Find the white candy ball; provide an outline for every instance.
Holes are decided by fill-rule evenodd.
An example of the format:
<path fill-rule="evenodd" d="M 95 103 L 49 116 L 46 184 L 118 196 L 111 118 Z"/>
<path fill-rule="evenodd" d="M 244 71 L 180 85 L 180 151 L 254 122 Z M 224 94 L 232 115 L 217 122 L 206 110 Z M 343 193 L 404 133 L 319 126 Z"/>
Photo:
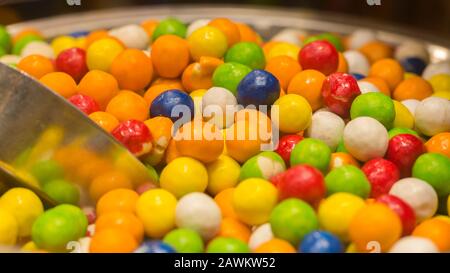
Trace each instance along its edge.
<path fill-rule="evenodd" d="M 439 253 L 439 251 L 435 244 L 430 240 L 426 238 L 417 237 L 413 236 L 409 236 L 401 239 L 394 244 L 390 250 L 389 253 Z"/>
<path fill-rule="evenodd" d="M 368 43 L 376 40 L 376 34 L 373 30 L 365 29 L 359 29 L 354 32 L 351 35 L 349 39 L 349 48 L 352 49 L 356 50 Z"/>
<path fill-rule="evenodd" d="M 400 198 L 411 206 L 415 212 L 418 223 L 433 216 L 436 212 L 438 208 L 438 198 L 437 194 L 433 188 L 426 182 L 422 180 L 415 178 L 405 178 L 395 183 L 388 194 L 394 195 Z"/>
<path fill-rule="evenodd" d="M 219 232 L 222 219 L 222 217 L 220 209 L 214 200 L 209 196 L 203 193 L 195 192 L 186 195 L 180 199 L 176 207 L 176 225 L 180 228 L 189 228 L 199 233 L 205 241 L 212 239 Z"/>
<path fill-rule="evenodd" d="M 358 81 L 358 85 L 362 94 L 368 93 L 371 92 L 380 92 L 379 88 L 377 87 L 373 84 L 369 82 L 363 81 Z"/>
<path fill-rule="evenodd" d="M 344 143 L 347 150 L 357 159 L 364 162 L 380 157 L 384 157 L 388 147 L 389 136 L 385 127 L 377 120 L 369 117 L 359 117 L 349 122 L 344 130 Z"/>
<path fill-rule="evenodd" d="M 282 30 L 276 34 L 272 37 L 271 41 L 284 42 L 285 42 L 297 45 L 297 46 L 301 47 L 303 43 L 302 44 L 301 37 L 307 36 L 307 33 L 296 29 L 288 28 Z"/>
<path fill-rule="evenodd" d="M 403 43 L 396 48 L 395 54 L 395 58 L 400 61 L 401 60 L 408 58 L 418 58 L 426 62 L 427 64 L 429 61 L 429 54 L 427 49 L 423 43 L 417 41 L 411 40 L 410 40 Z"/>
<path fill-rule="evenodd" d="M 188 37 L 196 30 L 209 24 L 210 20 L 208 19 L 198 19 L 189 24 L 188 28 L 187 29 L 186 37 Z"/>
<path fill-rule="evenodd" d="M 22 58 L 16 55 L 5 55 L 1 57 L 0 58 L 0 63 L 2 63 L 8 65 L 15 65 L 19 63 L 21 59 Z"/>
<path fill-rule="evenodd" d="M 224 88 L 220 87 L 212 87 L 206 92 L 202 98 L 202 106 L 203 116 L 220 128 L 224 128 L 228 127 L 232 125 L 234 121 L 234 116 L 237 104 L 237 100 L 235 96 L 228 90 Z"/>
<path fill-rule="evenodd" d="M 360 74 L 366 76 L 369 74 L 370 68 L 370 63 L 366 56 L 365 56 L 360 52 L 355 50 L 351 50 L 343 53 L 344 56 L 348 64 L 348 72 L 353 74 L 355 73 Z"/>
<path fill-rule="evenodd" d="M 115 28 L 109 31 L 110 35 L 118 39 L 128 48 L 142 49 L 146 49 L 149 45 L 150 39 L 146 31 L 139 25 L 131 24 L 132 25 L 127 25 L 117 28 Z"/>
<path fill-rule="evenodd" d="M 249 239 L 249 243 L 248 244 L 251 250 L 254 250 L 264 243 L 269 241 L 273 239 L 275 235 L 273 235 L 270 223 L 266 223 L 256 228 L 251 235 Z"/>
<path fill-rule="evenodd" d="M 316 112 L 312 117 L 312 122 L 310 126 L 307 130 L 308 137 L 321 140 L 329 146 L 332 151 L 336 150 L 337 147 L 342 138 L 345 126 L 345 122 L 337 115 L 330 112 L 322 111 L 320 112 Z"/>
<path fill-rule="evenodd" d="M 427 136 L 433 136 L 438 134 L 444 132 L 450 131 L 450 101 L 446 99 L 437 97 L 429 97 L 420 103 L 415 110 L 415 123 L 418 130 Z"/>
<path fill-rule="evenodd" d="M 407 99 L 409 100 L 404 100 L 400 102 L 410 111 L 410 113 L 414 114 L 417 107 L 420 103 L 420 101 L 415 99 Z"/>
<path fill-rule="evenodd" d="M 433 64 L 429 64 L 422 74 L 422 77 L 427 80 L 430 80 L 433 76 L 441 74 L 450 74 L 450 61 L 444 61 L 437 63 Z"/>
<path fill-rule="evenodd" d="M 47 43 L 43 41 L 34 41 L 29 43 L 23 48 L 23 49 L 21 53 L 21 57 L 24 58 L 31 55 L 35 55 L 35 54 L 39 55 L 52 59 L 55 57 L 53 48 Z"/>

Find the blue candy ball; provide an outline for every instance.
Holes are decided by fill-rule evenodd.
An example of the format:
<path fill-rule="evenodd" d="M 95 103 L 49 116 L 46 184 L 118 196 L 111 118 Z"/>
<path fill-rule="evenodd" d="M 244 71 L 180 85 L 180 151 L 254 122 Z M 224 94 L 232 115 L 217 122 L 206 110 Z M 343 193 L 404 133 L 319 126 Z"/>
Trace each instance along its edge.
<path fill-rule="evenodd" d="M 87 36 L 90 33 L 87 31 L 78 31 L 70 33 L 70 37 L 71 36 L 75 38 Z"/>
<path fill-rule="evenodd" d="M 409 57 L 411 58 L 406 58 L 400 61 L 401 64 L 407 73 L 408 72 L 413 73 L 417 75 L 422 75 L 423 72 L 427 66 L 427 63 L 423 60 L 419 58 L 415 57 Z"/>
<path fill-rule="evenodd" d="M 150 116 L 152 117 L 163 116 L 169 118 L 174 122 L 181 118 L 191 121 L 194 116 L 194 104 L 193 100 L 189 95 L 184 92 L 179 90 L 173 89 L 174 90 L 169 90 L 162 93 L 154 99 L 151 105 L 150 110 Z M 179 107 L 173 111 L 176 106 Z M 183 115 L 187 115 L 186 117 Z"/>
<path fill-rule="evenodd" d="M 358 81 L 363 79 L 367 76 L 361 75 L 363 74 L 354 73 L 352 74 L 351 75 Z"/>
<path fill-rule="evenodd" d="M 280 92 L 280 85 L 278 79 L 270 73 L 266 71 L 262 70 L 254 70 L 246 75 L 239 84 L 237 88 L 237 97 L 238 103 L 244 106 L 253 105 L 257 106 L 264 105 L 271 105 L 279 98 Z"/>
<path fill-rule="evenodd" d="M 299 252 L 304 253 L 343 253 L 343 245 L 337 237 L 330 233 L 322 231 L 314 231 L 305 236 L 299 247 Z"/>
<path fill-rule="evenodd" d="M 155 241 L 147 241 L 143 242 L 139 248 L 135 250 L 135 253 L 176 253 L 175 249 L 173 248 L 169 245 L 161 241 Z"/>

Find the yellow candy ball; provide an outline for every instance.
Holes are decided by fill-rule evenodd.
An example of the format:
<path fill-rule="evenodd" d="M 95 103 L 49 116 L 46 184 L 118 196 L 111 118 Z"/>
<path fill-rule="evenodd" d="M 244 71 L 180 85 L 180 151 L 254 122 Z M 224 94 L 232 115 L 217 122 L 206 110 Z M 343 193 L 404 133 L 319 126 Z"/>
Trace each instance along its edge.
<path fill-rule="evenodd" d="M 298 46 L 290 43 L 284 42 L 279 42 L 271 48 L 269 52 L 266 57 L 267 61 L 275 57 L 280 56 L 288 56 L 296 60 L 298 59 L 298 56 L 300 49 Z"/>
<path fill-rule="evenodd" d="M 144 226 L 145 233 L 148 237 L 155 238 L 161 238 L 175 227 L 175 214 L 177 201 L 174 195 L 167 191 L 162 189 L 154 189 L 147 191 L 140 196 L 136 204 L 136 213 L 138 217 L 142 222 Z"/>
<path fill-rule="evenodd" d="M 395 119 L 393 123 L 393 128 L 406 128 L 413 129 L 414 127 L 414 117 L 412 113 L 408 110 L 408 108 L 398 101 L 394 100 L 393 99 L 396 114 Z"/>
<path fill-rule="evenodd" d="M 436 92 L 431 96 L 435 97 L 438 97 L 450 100 L 450 90 L 448 91 L 440 91 Z"/>
<path fill-rule="evenodd" d="M 14 215 L 8 211 L 0 208 L 0 245 L 9 245 L 11 246 L 16 244 L 17 239 L 18 235 L 19 227 L 18 223 Z"/>
<path fill-rule="evenodd" d="M 268 222 L 270 215 L 278 200 L 278 191 L 272 183 L 263 179 L 255 178 L 251 178 L 243 181 L 234 189 L 232 203 L 235 211 L 241 221 L 249 225 L 260 225 Z"/>
<path fill-rule="evenodd" d="M 75 38 L 70 36 L 59 36 L 52 40 L 51 45 L 55 54 L 55 56 L 57 56 L 63 51 L 67 49 L 72 48 L 77 46 L 77 42 Z"/>
<path fill-rule="evenodd" d="M 355 195 L 348 193 L 337 193 L 332 195 L 323 201 L 321 203 L 318 210 L 318 216 L 320 224 L 323 229 L 332 233 L 340 237 L 344 241 L 349 241 L 349 234 L 348 232 L 351 221 L 358 211 L 364 207 L 365 203 L 363 199 Z"/>
<path fill-rule="evenodd" d="M 91 44 L 87 50 L 87 56 L 86 54 L 87 61 L 87 65 L 90 71 L 95 69 L 104 71 L 109 73 L 111 65 L 114 60 L 125 48 L 117 41 L 111 38 L 104 38 L 98 40 Z"/>
<path fill-rule="evenodd" d="M 174 194 L 178 199 L 185 195 L 192 192 L 203 192 L 206 190 L 208 183 L 208 174 L 204 165 L 200 162 L 194 159 L 187 157 L 178 157 L 169 163 L 163 170 L 160 177 L 160 187 Z"/>
<path fill-rule="evenodd" d="M 207 165 L 208 176 L 209 180 L 207 190 L 210 194 L 214 196 L 223 190 L 234 187 L 239 181 L 240 171 L 240 166 L 234 159 L 230 157 L 225 155 L 221 155 L 217 160 Z"/>
<path fill-rule="evenodd" d="M 37 195 L 30 190 L 23 188 L 13 188 L 5 193 L 0 199 L 0 208 L 5 210 L 12 214 L 16 219 L 18 224 L 19 230 L 18 236 L 22 237 L 30 236 L 33 223 L 44 211 L 43 205 L 41 201 Z"/>
<path fill-rule="evenodd" d="M 433 88 L 434 92 L 445 91 L 446 91 L 450 92 L 450 75 L 446 74 L 436 74 L 438 75 L 434 75 L 429 81 Z"/>
<path fill-rule="evenodd" d="M 310 126 L 312 119 L 312 109 L 310 105 L 307 100 L 303 97 L 299 95 L 293 94 L 287 94 L 277 100 L 272 108 L 272 120 L 282 133 L 297 133 L 304 130 Z M 278 108 L 278 120 L 276 117 L 276 112 Z"/>
<path fill-rule="evenodd" d="M 200 28 L 195 31 L 188 37 L 188 41 L 191 54 L 194 60 L 198 61 L 201 56 L 206 56 L 219 58 L 223 57 L 227 49 L 228 45 L 227 39 L 224 33 L 217 28 L 210 26 L 205 26 Z"/>

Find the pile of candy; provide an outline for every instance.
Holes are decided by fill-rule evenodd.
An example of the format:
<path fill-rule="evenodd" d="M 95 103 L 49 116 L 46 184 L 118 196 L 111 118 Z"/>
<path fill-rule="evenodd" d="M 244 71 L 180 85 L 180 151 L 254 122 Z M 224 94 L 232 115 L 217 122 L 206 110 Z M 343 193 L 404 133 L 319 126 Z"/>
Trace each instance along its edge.
<path fill-rule="evenodd" d="M 23 251 L 44 252 L 50 251 L 172 253 L 238 253 L 436 252 L 450 252 L 450 62 L 430 63 L 427 48 L 418 41 L 406 41 L 400 45 L 391 45 L 377 40 L 376 31 L 359 30 L 348 36 L 326 33 L 311 35 L 301 30 L 285 29 L 266 42 L 248 25 L 223 18 L 195 21 L 188 26 L 173 17 L 161 21 L 149 20 L 140 24 L 57 37 L 47 42 L 37 29 L 26 29 L 12 37 L 0 26 L 0 61 L 27 73 L 72 103 L 122 143 L 148 167 L 157 182 L 136 185 L 118 174 L 103 173 L 101 164 L 91 165 L 86 171 L 93 175 L 90 181 L 71 181 L 63 173 L 83 160 L 81 154 L 77 160 L 67 151 L 63 165 L 56 158 L 34 164 L 30 172 L 47 194 L 63 204 L 45 211 L 39 198 L 31 191 L 21 188 L 9 189 L 0 199 L 0 245 L 20 245 Z M 96 207 L 80 207 L 80 193 L 73 184 L 82 184 Z"/>

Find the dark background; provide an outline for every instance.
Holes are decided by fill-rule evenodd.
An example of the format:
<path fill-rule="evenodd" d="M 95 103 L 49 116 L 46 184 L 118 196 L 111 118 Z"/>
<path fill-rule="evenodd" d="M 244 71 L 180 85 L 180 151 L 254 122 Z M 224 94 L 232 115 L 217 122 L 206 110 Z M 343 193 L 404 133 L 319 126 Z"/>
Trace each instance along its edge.
<path fill-rule="evenodd" d="M 81 0 L 81 6 L 71 7 L 63 0 L 0 0 L 0 24 L 8 24 L 33 19 L 63 14 L 115 7 L 124 7 L 132 5 L 173 4 L 187 4 L 192 3 L 215 4 L 224 3 L 229 4 L 264 5 L 288 7 L 296 7 L 335 12 L 349 14 L 363 17 L 412 27 L 444 38 L 450 40 L 450 0 L 381 0 L 381 6 L 369 6 L 366 0 L 234 0 L 230 1 L 178 0 Z"/>

